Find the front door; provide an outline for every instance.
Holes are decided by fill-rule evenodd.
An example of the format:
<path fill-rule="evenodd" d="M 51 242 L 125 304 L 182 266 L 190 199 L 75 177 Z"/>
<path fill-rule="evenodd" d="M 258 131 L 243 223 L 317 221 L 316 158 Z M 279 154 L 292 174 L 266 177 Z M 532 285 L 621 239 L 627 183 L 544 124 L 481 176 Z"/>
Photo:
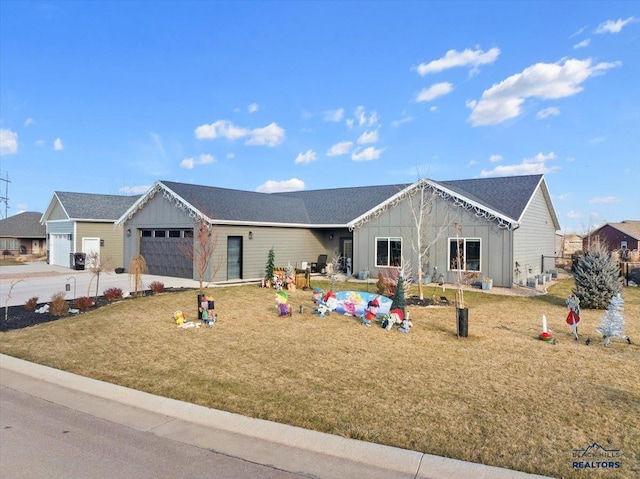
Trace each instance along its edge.
<path fill-rule="evenodd" d="M 353 265 L 353 242 L 352 238 L 348 237 L 341 237 L 340 240 L 340 247 L 341 269 L 346 273 L 351 274 Z"/>
<path fill-rule="evenodd" d="M 86 263 L 85 263 L 88 268 L 95 267 L 100 265 L 100 238 L 82 238 L 82 252 L 86 254 Z"/>
<path fill-rule="evenodd" d="M 242 240 L 243 240 L 242 236 L 229 236 L 227 239 L 227 280 L 242 279 Z"/>

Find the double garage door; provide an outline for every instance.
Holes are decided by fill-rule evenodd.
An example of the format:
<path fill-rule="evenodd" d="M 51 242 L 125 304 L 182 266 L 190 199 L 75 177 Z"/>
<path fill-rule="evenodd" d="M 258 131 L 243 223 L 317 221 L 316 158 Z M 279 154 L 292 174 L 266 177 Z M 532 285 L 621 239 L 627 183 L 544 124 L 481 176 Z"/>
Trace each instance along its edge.
<path fill-rule="evenodd" d="M 168 235 L 174 231 L 156 230 L 143 230 L 140 240 L 140 254 L 145 258 L 148 270 L 148 274 L 193 279 L 193 262 L 184 251 L 190 250 L 193 251 L 193 237 L 185 237 L 184 231 L 175 230 L 178 232 L 170 236 Z"/>

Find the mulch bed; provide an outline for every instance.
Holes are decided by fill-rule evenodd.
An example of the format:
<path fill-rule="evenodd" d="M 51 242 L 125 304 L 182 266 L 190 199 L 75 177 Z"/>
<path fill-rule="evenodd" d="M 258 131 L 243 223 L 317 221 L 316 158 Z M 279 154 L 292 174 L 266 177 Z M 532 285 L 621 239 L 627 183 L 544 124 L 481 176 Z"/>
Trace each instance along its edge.
<path fill-rule="evenodd" d="M 1 308 L 0 313 L 0 332 L 4 332 L 33 326 L 80 314 L 84 312 L 92 311 L 111 303 L 103 296 L 98 296 L 94 305 L 88 309 L 75 314 L 69 313 L 62 316 L 57 316 L 53 315 L 49 312 L 39 313 L 35 311 L 28 311 L 23 305 L 11 306 L 7 308 Z M 164 293 L 184 291 L 186 288 L 165 288 Z M 149 296 L 153 294 L 150 290 L 139 292 L 139 295 Z M 136 299 L 133 295 L 117 301 L 126 301 Z M 42 303 L 37 305 L 37 310 L 48 303 Z M 67 301 L 70 308 L 73 308 L 73 301 Z"/>

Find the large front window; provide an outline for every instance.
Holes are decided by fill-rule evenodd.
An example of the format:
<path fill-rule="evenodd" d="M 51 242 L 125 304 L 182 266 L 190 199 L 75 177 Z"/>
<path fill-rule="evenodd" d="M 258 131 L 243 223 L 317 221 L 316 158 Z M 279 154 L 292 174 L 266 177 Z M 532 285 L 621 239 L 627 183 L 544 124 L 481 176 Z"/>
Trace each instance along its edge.
<path fill-rule="evenodd" d="M 380 238 L 376 238 L 376 267 L 402 267 L 402 239 L 400 238 L 378 237 Z"/>
<path fill-rule="evenodd" d="M 453 271 L 480 271 L 480 264 L 481 250 L 480 239 L 458 238 L 449 238 L 449 269 Z"/>

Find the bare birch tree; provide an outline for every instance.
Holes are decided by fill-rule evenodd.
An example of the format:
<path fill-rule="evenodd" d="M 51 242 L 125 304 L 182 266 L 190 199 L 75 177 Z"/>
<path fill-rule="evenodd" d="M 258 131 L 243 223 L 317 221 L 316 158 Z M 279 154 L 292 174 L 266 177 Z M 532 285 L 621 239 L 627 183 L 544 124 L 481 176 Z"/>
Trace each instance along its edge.
<path fill-rule="evenodd" d="M 430 249 L 449 228 L 450 222 L 448 213 L 439 220 L 436 216 L 435 206 L 438 194 L 427 180 L 421 178 L 412 191 L 407 194 L 407 204 L 409 205 L 412 215 L 414 229 L 414 233 L 411 238 L 411 247 L 418 260 L 417 276 L 418 280 L 418 291 L 420 300 L 424 299 L 422 279 L 425 273 L 424 268 L 428 262 Z"/>
<path fill-rule="evenodd" d="M 194 228 L 194 238 L 193 245 L 184 245 L 180 248 L 185 257 L 193 262 L 199 281 L 199 288 L 202 292 L 205 280 L 210 283 L 217 273 L 221 266 L 222 262 L 222 256 L 216 251 L 218 243 L 218 235 L 210 215 L 201 214 L 195 219 Z"/>

